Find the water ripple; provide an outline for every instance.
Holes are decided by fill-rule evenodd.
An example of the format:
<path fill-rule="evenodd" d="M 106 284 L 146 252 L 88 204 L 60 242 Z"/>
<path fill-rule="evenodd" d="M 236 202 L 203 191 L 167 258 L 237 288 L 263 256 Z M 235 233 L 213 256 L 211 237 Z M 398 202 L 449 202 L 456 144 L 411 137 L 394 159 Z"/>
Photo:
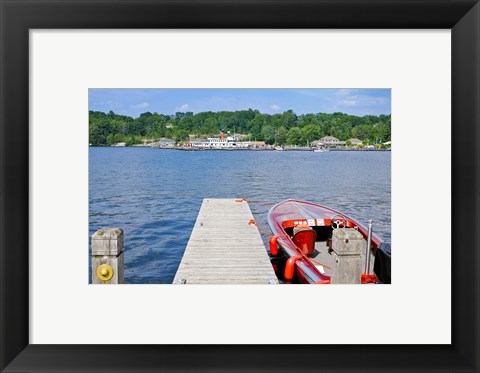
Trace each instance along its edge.
<path fill-rule="evenodd" d="M 203 199 L 208 198 L 238 198 L 243 197 L 272 204 L 288 198 L 305 200 L 329 206 L 356 217 L 361 221 L 375 220 L 375 231 L 386 240 L 390 240 L 391 192 L 391 154 L 387 152 L 332 152 L 324 153 L 302 152 L 189 152 L 143 148 L 90 148 L 89 168 L 90 218 L 89 231 L 90 237 L 98 228 L 115 226 L 125 229 L 125 283 L 171 283 L 180 262 Z M 267 228 L 267 207 L 251 203 L 250 207 L 258 223 Z"/>

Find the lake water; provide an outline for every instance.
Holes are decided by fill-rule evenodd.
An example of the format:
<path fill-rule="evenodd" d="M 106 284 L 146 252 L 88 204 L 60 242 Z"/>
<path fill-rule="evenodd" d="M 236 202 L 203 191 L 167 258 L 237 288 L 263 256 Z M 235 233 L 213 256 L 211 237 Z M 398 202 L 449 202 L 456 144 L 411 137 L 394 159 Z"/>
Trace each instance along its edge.
<path fill-rule="evenodd" d="M 136 147 L 128 148 L 100 148 L 90 147 L 89 152 L 89 236 L 101 227 L 119 227 L 124 229 L 125 241 L 125 283 L 171 283 L 181 260 L 203 199 L 208 198 L 242 198 L 274 204 L 286 199 L 300 199 L 328 206 L 352 216 L 366 225 L 369 218 L 374 220 L 374 231 L 386 241 L 390 241 L 391 221 L 391 152 L 331 152 L 261 151 L 183 151 Z M 267 219 L 268 207 L 255 204 L 249 205 L 258 224 L 269 230 Z"/>

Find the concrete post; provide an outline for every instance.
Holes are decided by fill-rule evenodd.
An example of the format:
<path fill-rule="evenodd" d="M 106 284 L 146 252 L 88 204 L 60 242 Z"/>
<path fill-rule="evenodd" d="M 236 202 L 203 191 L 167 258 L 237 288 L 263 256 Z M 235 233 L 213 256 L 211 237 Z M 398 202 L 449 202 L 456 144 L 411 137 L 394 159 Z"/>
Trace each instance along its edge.
<path fill-rule="evenodd" d="M 332 239 L 332 246 L 334 259 L 334 263 L 332 267 L 332 275 L 330 281 L 333 284 L 360 284 L 362 271 L 362 253 L 365 247 L 365 242 L 361 233 L 352 228 L 341 228 L 333 230 Z"/>
<path fill-rule="evenodd" d="M 93 234 L 92 239 L 92 284 L 124 284 L 124 247 L 123 230 L 119 228 L 103 228 L 98 230 Z"/>

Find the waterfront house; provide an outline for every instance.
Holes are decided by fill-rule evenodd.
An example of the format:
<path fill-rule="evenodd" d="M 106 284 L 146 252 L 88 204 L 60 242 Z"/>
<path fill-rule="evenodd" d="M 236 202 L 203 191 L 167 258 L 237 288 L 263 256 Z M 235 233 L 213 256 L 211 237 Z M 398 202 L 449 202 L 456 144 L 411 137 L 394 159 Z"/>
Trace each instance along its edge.
<path fill-rule="evenodd" d="M 351 144 L 352 145 L 361 145 L 362 143 L 362 141 L 360 139 L 356 138 L 351 138 L 348 140 Z"/>
<path fill-rule="evenodd" d="M 314 147 L 329 147 L 344 146 L 346 142 L 345 141 L 341 141 L 335 137 L 331 136 L 325 136 L 320 139 L 313 142 L 310 144 Z"/>
<path fill-rule="evenodd" d="M 311 147 L 322 147 L 326 145 L 320 140 L 317 140 L 312 142 L 311 143 Z"/>
<path fill-rule="evenodd" d="M 330 145 L 328 146 L 335 145 L 340 145 L 341 143 L 341 141 L 335 137 L 331 136 L 324 136 L 326 137 L 322 137 L 319 141 L 321 142 L 325 145 Z"/>

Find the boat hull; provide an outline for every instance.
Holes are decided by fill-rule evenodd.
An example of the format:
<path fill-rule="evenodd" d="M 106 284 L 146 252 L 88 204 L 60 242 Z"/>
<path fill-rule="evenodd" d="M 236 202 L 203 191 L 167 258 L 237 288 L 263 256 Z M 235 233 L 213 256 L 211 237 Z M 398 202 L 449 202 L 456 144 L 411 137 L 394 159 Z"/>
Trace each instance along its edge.
<path fill-rule="evenodd" d="M 368 233 L 368 228 L 361 224 L 356 220 L 340 212 L 330 208 L 313 203 L 295 200 L 286 200 L 272 207 L 268 214 L 268 222 L 274 236 L 276 236 L 276 242 L 280 251 L 284 254 L 288 265 L 288 260 L 294 261 L 294 270 L 296 279 L 302 283 L 314 284 L 317 283 L 329 283 L 330 277 L 322 272 L 319 268 L 295 243 L 292 238 L 292 230 L 298 226 L 319 227 L 329 227 L 336 222 L 348 227 L 357 229 L 366 240 Z M 381 244 L 381 240 L 377 235 L 373 234 L 371 244 L 372 250 L 374 254 L 376 250 Z"/>

